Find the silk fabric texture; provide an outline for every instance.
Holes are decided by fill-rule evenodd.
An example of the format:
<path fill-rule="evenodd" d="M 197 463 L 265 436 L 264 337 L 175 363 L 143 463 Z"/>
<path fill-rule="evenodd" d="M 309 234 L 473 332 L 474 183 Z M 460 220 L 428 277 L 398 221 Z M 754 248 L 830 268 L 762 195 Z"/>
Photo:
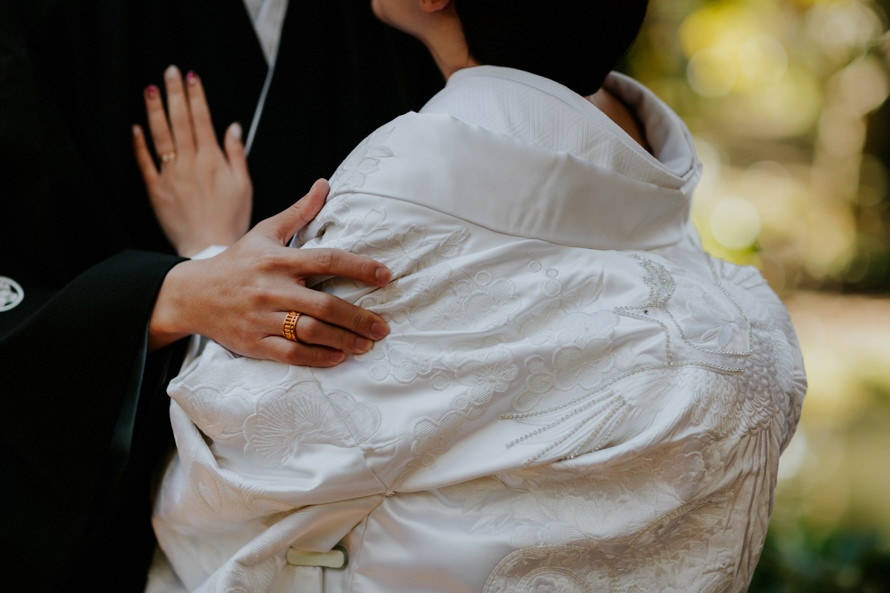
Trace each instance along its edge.
<path fill-rule="evenodd" d="M 732 265 L 705 255 L 689 220 L 689 200 L 701 170 L 688 129 L 661 101 L 632 79 L 612 73 L 605 85 L 636 111 L 655 156 L 645 151 L 592 104 L 557 83 L 524 72 L 485 66 L 459 71 L 419 113 L 409 113 L 375 131 L 339 166 L 325 210 L 299 238 L 304 248 L 336 247 L 375 257 L 393 269 L 393 282 L 378 290 L 338 280 L 320 286 L 386 316 L 393 332 L 372 350 L 333 369 L 306 369 L 237 357 L 212 342 L 198 341 L 194 355 L 170 386 L 172 423 L 179 447 L 157 498 L 154 525 L 161 546 L 186 590 L 324 592 L 744 591 L 763 545 L 780 454 L 795 430 L 806 385 L 798 344 L 785 309 L 756 269 Z M 348 565 L 338 570 L 286 565 L 287 549 L 323 552 L 341 541 L 349 553 Z"/>

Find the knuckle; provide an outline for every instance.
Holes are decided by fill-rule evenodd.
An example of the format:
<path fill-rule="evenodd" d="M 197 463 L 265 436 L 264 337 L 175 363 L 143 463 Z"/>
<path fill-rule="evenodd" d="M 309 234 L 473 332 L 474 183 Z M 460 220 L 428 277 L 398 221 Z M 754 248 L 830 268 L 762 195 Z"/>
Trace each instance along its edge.
<path fill-rule="evenodd" d="M 327 350 L 322 348 L 293 345 L 286 355 L 288 363 L 299 366 L 324 367 L 333 365 Z"/>
<path fill-rule="evenodd" d="M 254 264 L 255 268 L 263 272 L 267 272 L 278 269 L 281 264 L 281 258 L 276 252 L 266 249 L 255 255 Z"/>
<path fill-rule="evenodd" d="M 264 309 L 270 300 L 270 295 L 263 289 L 259 286 L 255 285 L 249 285 L 244 288 L 244 297 L 247 303 L 249 310 L 254 311 Z"/>
<path fill-rule="evenodd" d="M 332 338 L 335 343 L 335 347 L 341 350 L 357 351 L 359 348 L 358 342 L 360 338 L 355 335 L 345 331 L 338 331 L 334 337 Z"/>
<path fill-rule="evenodd" d="M 300 316 L 296 333 L 297 337 L 301 342 L 312 343 L 317 343 L 318 337 L 318 322 L 313 318 L 305 314 Z"/>
<path fill-rule="evenodd" d="M 297 345 L 293 345 L 288 348 L 285 354 L 285 361 L 292 365 L 302 365 L 306 363 L 305 353 L 301 347 Z"/>
<path fill-rule="evenodd" d="M 330 319 L 336 315 L 336 302 L 332 296 L 324 295 L 328 298 L 321 298 L 314 307 L 314 309 L 319 317 L 323 319 Z"/>
<path fill-rule="evenodd" d="M 313 366 L 326 366 L 330 364 L 330 361 L 328 353 L 326 350 L 319 348 L 314 348 L 311 352 L 311 357 L 310 364 Z"/>
<path fill-rule="evenodd" d="M 374 322 L 374 319 L 371 314 L 364 310 L 360 309 L 356 309 L 353 314 L 352 319 L 352 326 L 358 330 L 366 332 L 369 331 Z"/>
<path fill-rule="evenodd" d="M 326 249 L 317 249 L 313 255 L 318 266 L 323 269 L 328 270 L 332 268 L 335 262 L 335 255 L 333 251 Z"/>
<path fill-rule="evenodd" d="M 335 366 L 338 362 L 331 359 L 333 352 L 325 348 L 318 348 L 313 350 L 312 363 L 311 361 L 312 366 L 321 367 L 328 367 Z"/>

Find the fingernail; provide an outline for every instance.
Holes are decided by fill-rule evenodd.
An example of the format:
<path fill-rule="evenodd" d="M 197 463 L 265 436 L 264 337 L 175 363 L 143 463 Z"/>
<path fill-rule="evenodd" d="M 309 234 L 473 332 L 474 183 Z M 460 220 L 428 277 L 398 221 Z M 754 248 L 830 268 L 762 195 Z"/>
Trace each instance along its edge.
<path fill-rule="evenodd" d="M 382 285 L 386 284 L 390 281 L 391 275 L 390 271 L 385 268 L 378 268 L 375 272 L 375 279 L 378 284 Z"/>
<path fill-rule="evenodd" d="M 157 86 L 153 85 L 149 85 L 145 90 L 146 97 L 151 98 L 155 98 L 159 95 L 159 90 Z"/>
<path fill-rule="evenodd" d="M 194 85 L 198 82 L 198 78 L 194 71 L 189 70 L 186 75 L 186 79 L 188 84 L 190 85 Z"/>
<path fill-rule="evenodd" d="M 134 137 L 137 137 L 141 135 L 141 130 L 139 126 L 137 125 L 133 125 L 131 129 L 132 129 L 132 133 Z"/>
<path fill-rule="evenodd" d="M 170 65 L 165 71 L 165 77 L 172 80 L 177 78 L 179 74 L 178 68 L 174 65 Z"/>
<path fill-rule="evenodd" d="M 379 340 L 385 337 L 389 334 L 390 330 L 387 324 L 380 322 L 376 322 L 372 325 L 370 333 L 375 340 Z"/>
<path fill-rule="evenodd" d="M 342 362 L 345 357 L 345 353 L 338 351 L 334 351 L 330 353 L 330 361 L 336 363 Z"/>
<path fill-rule="evenodd" d="M 365 338 L 357 338 L 355 346 L 357 353 L 364 353 L 369 351 L 373 345 L 372 341 Z"/>
<path fill-rule="evenodd" d="M 242 129 L 240 124 L 236 122 L 232 124 L 231 128 L 232 132 L 232 135 L 236 140 L 241 141 L 242 137 Z"/>

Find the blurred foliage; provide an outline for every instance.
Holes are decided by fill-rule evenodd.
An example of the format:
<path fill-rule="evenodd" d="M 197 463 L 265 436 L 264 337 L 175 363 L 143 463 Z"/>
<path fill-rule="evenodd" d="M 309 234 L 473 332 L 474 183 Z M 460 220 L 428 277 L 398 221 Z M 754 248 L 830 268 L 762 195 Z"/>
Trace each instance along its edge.
<path fill-rule="evenodd" d="M 810 386 L 799 430 L 782 459 L 770 532 L 750 591 L 757 593 L 841 592 L 890 592 L 890 460 L 890 203 L 890 65 L 889 0 L 651 0 L 646 24 L 622 69 L 643 82 L 682 116 L 693 133 L 705 170 L 693 204 L 693 218 L 708 252 L 733 262 L 756 265 L 788 305 L 804 352 Z"/>
<path fill-rule="evenodd" d="M 885 10 L 868 0 L 651 0 L 645 29 L 629 55 L 628 71 L 651 88 L 684 117 L 697 140 L 706 172 L 696 197 L 694 219 L 708 250 L 726 259 L 758 265 L 779 292 L 798 288 L 887 292 L 890 288 L 890 206 L 888 196 L 889 115 L 884 103 L 890 91 L 890 43 Z"/>
<path fill-rule="evenodd" d="M 887 593 L 890 581 L 890 553 L 880 551 L 880 537 L 873 533 L 836 532 L 818 533 L 810 529 L 798 529 L 768 538 L 749 591 L 753 593 L 793 593 L 802 592 L 825 593 Z"/>

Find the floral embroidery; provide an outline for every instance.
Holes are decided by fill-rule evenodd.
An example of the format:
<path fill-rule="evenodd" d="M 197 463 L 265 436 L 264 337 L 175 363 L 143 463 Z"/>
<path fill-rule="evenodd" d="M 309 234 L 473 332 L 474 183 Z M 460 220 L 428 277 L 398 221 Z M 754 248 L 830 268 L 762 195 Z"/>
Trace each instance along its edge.
<path fill-rule="evenodd" d="M 486 355 L 482 361 L 469 361 L 462 364 L 454 371 L 454 380 L 468 388 L 466 392 L 454 398 L 450 410 L 438 419 L 422 418 L 415 422 L 413 432 L 412 454 L 424 465 L 428 465 L 458 437 L 461 427 L 468 421 L 478 418 L 492 401 L 494 394 L 505 392 L 513 381 L 518 377 L 518 371 L 509 352 L 502 350 L 497 350 Z"/>
<path fill-rule="evenodd" d="M 403 384 L 409 384 L 421 377 L 427 376 L 434 371 L 432 361 L 436 359 L 435 353 L 425 349 L 418 349 L 413 344 L 394 339 L 385 341 L 376 348 L 375 357 L 381 361 L 370 368 L 369 375 L 374 381 L 383 381 L 390 377 Z"/>
<path fill-rule="evenodd" d="M 488 404 L 495 393 L 503 393 L 518 376 L 518 370 L 513 361 L 512 355 L 506 350 L 497 350 L 486 355 L 482 361 L 468 361 L 460 365 L 455 372 L 455 379 L 462 384 L 470 387 L 468 394 L 471 398 L 474 405 L 482 406 Z"/>
<path fill-rule="evenodd" d="M 549 361 L 538 355 L 533 356 L 526 361 L 527 376 L 526 389 L 517 395 L 512 402 L 514 410 L 521 412 L 530 410 L 545 396 L 554 392 L 566 392 L 577 388 L 592 389 L 602 382 L 614 365 L 613 351 L 614 330 L 617 325 L 617 317 L 607 311 L 592 314 L 576 313 L 565 315 L 557 324 L 550 342 L 564 345 L 554 351 Z"/>
<path fill-rule="evenodd" d="M 414 281 L 421 284 L 411 285 L 411 292 L 419 295 L 407 312 L 411 324 L 418 329 L 435 331 L 453 324 L 458 313 L 463 324 L 471 324 L 479 330 L 502 327 L 510 323 L 523 304 L 514 282 L 506 278 L 495 279 L 491 272 L 483 270 L 468 278 L 462 271 L 443 266 L 443 270 L 431 271 Z M 429 285 L 431 289 L 424 289 L 423 284 Z"/>
<path fill-rule="evenodd" d="M 333 394 L 330 400 L 315 381 L 306 380 L 293 384 L 288 390 L 272 389 L 257 403 L 256 411 L 244 420 L 243 429 L 245 441 L 245 455 L 254 455 L 270 466 L 280 465 L 289 457 L 295 455 L 300 444 L 328 444 L 339 447 L 350 447 L 368 438 L 376 429 L 379 424 L 379 412 L 371 406 L 358 404 L 351 395 L 343 393 Z"/>
<path fill-rule="evenodd" d="M 380 128 L 364 139 L 340 165 L 330 179 L 331 195 L 347 190 L 354 191 L 361 189 L 365 184 L 367 175 L 378 170 L 381 159 L 394 157 L 393 151 L 384 144 L 391 135 L 396 126 L 393 121 Z"/>

